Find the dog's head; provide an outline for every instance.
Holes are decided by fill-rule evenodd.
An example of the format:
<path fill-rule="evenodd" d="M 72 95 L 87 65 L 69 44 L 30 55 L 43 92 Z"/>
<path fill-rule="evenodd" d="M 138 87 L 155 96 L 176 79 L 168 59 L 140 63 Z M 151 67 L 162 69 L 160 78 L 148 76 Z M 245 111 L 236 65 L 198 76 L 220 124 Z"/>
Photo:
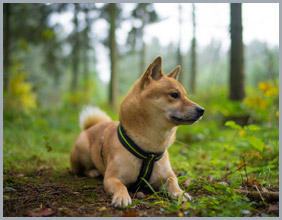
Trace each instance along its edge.
<path fill-rule="evenodd" d="M 141 77 L 135 86 L 139 87 L 140 95 L 140 101 L 143 107 L 147 109 L 147 111 L 155 117 L 159 119 L 165 118 L 169 123 L 176 125 L 187 125 L 192 124 L 201 118 L 204 112 L 204 109 L 194 102 L 190 100 L 186 97 L 186 92 L 182 85 L 177 81 L 180 70 L 180 66 L 177 66 L 172 72 L 167 75 L 163 74 L 162 69 L 162 57 L 157 57 L 150 65 L 145 72 Z"/>

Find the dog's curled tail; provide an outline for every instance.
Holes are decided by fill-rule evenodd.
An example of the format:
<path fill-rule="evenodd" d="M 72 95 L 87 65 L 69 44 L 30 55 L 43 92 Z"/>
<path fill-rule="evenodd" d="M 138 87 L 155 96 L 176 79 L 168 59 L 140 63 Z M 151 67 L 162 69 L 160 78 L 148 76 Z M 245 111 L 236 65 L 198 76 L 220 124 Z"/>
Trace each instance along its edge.
<path fill-rule="evenodd" d="M 111 121 L 111 119 L 107 114 L 97 107 L 89 106 L 85 106 L 87 107 L 84 107 L 79 116 L 79 121 L 80 127 L 84 130 L 98 123 L 106 121 Z"/>

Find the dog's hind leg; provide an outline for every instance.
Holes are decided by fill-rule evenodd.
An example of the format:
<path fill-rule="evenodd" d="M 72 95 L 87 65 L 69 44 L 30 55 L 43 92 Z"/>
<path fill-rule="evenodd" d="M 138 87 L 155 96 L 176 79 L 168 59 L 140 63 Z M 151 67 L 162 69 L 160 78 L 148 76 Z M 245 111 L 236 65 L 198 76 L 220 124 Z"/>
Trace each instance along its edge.
<path fill-rule="evenodd" d="M 71 171 L 75 174 L 83 174 L 93 178 L 98 176 L 99 174 L 98 170 L 96 170 L 95 166 L 91 159 L 89 150 L 90 148 L 90 143 L 87 135 L 83 130 L 79 136 L 72 150 L 71 151 Z"/>

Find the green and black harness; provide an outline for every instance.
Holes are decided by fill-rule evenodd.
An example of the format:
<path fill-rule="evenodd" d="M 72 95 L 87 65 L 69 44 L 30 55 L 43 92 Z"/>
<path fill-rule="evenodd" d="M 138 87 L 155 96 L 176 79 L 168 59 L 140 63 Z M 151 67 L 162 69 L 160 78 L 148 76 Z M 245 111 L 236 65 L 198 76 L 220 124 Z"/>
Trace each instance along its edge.
<path fill-rule="evenodd" d="M 154 162 L 157 161 L 162 158 L 164 152 L 159 153 L 147 152 L 143 150 L 129 138 L 120 123 L 117 130 L 118 137 L 122 145 L 130 152 L 135 156 L 143 160 L 139 175 L 136 181 L 137 182 L 132 183 L 128 188 L 128 190 L 133 192 L 137 191 L 145 186 L 147 184 L 140 178 L 143 178 L 149 182 L 152 172 L 154 166 Z"/>

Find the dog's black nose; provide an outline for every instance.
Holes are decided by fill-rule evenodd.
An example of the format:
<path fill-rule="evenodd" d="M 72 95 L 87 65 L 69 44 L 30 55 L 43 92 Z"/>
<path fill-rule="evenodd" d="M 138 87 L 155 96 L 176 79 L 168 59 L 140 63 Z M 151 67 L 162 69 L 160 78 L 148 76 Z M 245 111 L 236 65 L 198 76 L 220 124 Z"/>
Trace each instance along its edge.
<path fill-rule="evenodd" d="M 197 109 L 196 110 L 199 116 L 202 116 L 204 113 L 205 109 L 199 106 L 195 108 Z"/>

